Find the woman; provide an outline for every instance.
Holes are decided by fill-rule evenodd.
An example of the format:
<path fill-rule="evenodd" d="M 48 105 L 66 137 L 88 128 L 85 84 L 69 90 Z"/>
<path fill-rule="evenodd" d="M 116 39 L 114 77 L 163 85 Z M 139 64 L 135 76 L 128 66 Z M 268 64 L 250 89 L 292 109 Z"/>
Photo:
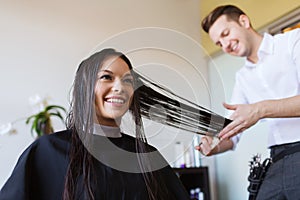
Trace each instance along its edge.
<path fill-rule="evenodd" d="M 189 199 L 183 186 L 168 164 L 154 148 L 147 144 L 143 130 L 137 91 L 138 80 L 136 79 L 130 62 L 126 56 L 112 49 L 104 49 L 86 59 L 80 64 L 75 77 L 71 107 L 67 122 L 67 130 L 41 137 L 28 147 L 21 156 L 11 176 L 0 192 L 0 199 L 52 199 L 62 199 L 66 200 L 85 199 Z M 122 133 L 119 128 L 123 115 L 129 110 L 135 122 L 135 138 Z M 150 165 L 158 162 L 162 165 L 161 169 Z"/>

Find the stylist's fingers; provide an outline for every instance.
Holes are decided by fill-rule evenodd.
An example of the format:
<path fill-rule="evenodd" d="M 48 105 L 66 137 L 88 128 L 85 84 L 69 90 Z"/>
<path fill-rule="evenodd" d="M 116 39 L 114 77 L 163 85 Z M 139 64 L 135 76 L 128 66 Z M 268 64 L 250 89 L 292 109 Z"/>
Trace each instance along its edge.
<path fill-rule="evenodd" d="M 230 138 L 236 135 L 246 129 L 243 125 L 244 124 L 238 123 L 234 123 L 230 124 L 222 130 L 219 134 L 220 139 L 222 140 Z"/>
<path fill-rule="evenodd" d="M 247 121 L 245 117 L 248 116 L 248 112 L 245 113 L 247 114 L 243 113 L 249 109 L 244 109 L 249 107 L 247 106 L 239 104 L 231 104 L 223 103 L 223 105 L 226 109 L 234 111 L 230 118 L 232 121 L 231 123 L 227 125 L 224 129 L 220 131 L 219 135 L 218 135 L 221 140 L 232 137 L 237 134 L 241 132 L 245 127 L 245 122 Z"/>
<path fill-rule="evenodd" d="M 201 137 L 200 142 L 196 147 L 195 145 L 195 149 L 199 151 L 203 150 L 202 149 L 201 146 L 203 144 L 203 140 L 201 139 L 204 137 Z"/>
<path fill-rule="evenodd" d="M 231 110 L 236 110 L 237 109 L 237 105 L 229 104 L 228 104 L 224 102 L 223 101 L 223 105 L 226 109 Z"/>
<path fill-rule="evenodd" d="M 202 138 L 201 136 L 201 141 L 199 145 L 194 148 L 197 148 L 195 149 L 199 151 L 204 155 L 209 155 L 212 149 L 211 146 L 212 142 L 212 138 L 208 136 L 203 136 Z"/>
<path fill-rule="evenodd" d="M 200 145 L 205 144 L 207 143 L 210 144 L 212 141 L 213 140 L 211 136 L 203 136 L 200 138 L 200 142 L 198 146 L 202 146 Z"/>

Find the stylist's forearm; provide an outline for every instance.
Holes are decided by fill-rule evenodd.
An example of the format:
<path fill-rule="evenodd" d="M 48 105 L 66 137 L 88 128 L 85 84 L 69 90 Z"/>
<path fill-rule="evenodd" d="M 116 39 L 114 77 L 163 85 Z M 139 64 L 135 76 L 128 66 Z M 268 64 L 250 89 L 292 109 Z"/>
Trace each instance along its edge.
<path fill-rule="evenodd" d="M 268 100 L 262 101 L 257 103 L 260 108 L 260 114 L 261 118 L 266 118 L 295 117 L 300 117 L 300 95 L 292 97 L 283 99 L 275 100 Z"/>

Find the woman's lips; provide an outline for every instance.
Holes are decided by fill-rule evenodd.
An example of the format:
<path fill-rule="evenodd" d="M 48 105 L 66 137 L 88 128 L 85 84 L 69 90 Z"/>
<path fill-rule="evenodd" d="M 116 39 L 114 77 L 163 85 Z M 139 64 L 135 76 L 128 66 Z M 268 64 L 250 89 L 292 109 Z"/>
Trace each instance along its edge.
<path fill-rule="evenodd" d="M 120 97 L 107 97 L 109 98 L 105 98 L 105 101 L 109 103 L 116 104 L 124 104 L 125 103 L 125 99 Z"/>

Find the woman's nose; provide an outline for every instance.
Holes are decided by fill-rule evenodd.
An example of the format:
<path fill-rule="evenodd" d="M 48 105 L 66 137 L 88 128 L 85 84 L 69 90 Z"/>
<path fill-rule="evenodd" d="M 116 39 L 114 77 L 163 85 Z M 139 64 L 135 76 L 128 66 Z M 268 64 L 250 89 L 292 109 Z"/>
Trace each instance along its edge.
<path fill-rule="evenodd" d="M 121 80 L 116 79 L 113 84 L 112 89 L 112 91 L 117 92 L 121 92 L 123 87 Z"/>

